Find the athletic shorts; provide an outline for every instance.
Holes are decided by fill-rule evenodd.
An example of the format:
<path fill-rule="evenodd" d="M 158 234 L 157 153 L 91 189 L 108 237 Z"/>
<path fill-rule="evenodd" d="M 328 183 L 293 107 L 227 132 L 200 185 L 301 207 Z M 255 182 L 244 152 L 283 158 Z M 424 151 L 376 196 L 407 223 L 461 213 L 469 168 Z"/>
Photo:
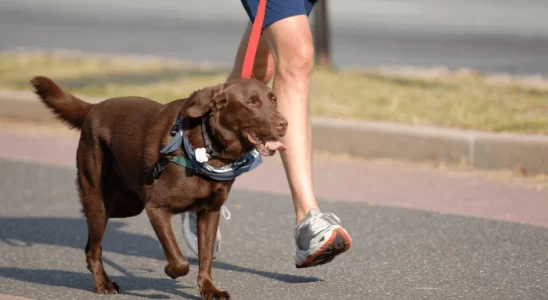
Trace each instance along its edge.
<path fill-rule="evenodd" d="M 303 15 L 309 16 L 315 4 L 319 0 L 267 0 L 266 5 L 265 17 L 264 19 L 263 28 L 275 22 L 288 17 L 299 15 Z M 253 22 L 257 13 L 259 0 L 241 0 L 242 3 L 252 23 Z"/>

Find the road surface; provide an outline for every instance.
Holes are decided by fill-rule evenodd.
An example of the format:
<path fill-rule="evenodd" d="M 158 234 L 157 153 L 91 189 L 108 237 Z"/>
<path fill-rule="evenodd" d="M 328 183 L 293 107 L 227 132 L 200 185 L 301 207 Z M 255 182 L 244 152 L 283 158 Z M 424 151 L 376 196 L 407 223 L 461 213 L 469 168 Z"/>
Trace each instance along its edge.
<path fill-rule="evenodd" d="M 227 203 L 233 218 L 221 222 L 223 238 L 221 253 L 214 264 L 213 276 L 219 287 L 229 290 L 236 299 L 543 299 L 548 293 L 548 191 L 524 184 L 489 179 L 473 174 L 456 174 L 375 162 L 316 160 L 314 175 L 322 210 L 336 212 L 353 238 L 353 248 L 330 264 L 312 269 L 294 268 L 293 211 L 281 165 L 276 158 L 270 158 L 252 174 L 242 175 Z M 0 254 L 0 300 L 9 295 L 35 299 L 104 299 L 94 295 L 92 279 L 85 266 L 83 250 L 88 235 L 75 190 L 74 150 L 78 139 L 75 134 L 50 132 L 34 128 L 4 129 L 0 131 Z M 146 217 L 144 213 L 134 218 L 109 221 L 103 245 L 106 270 L 121 287 L 121 294 L 115 299 L 199 299 L 196 285 L 197 261 L 184 244 L 180 230 L 175 234 L 191 264 L 191 272 L 184 278 L 172 280 L 162 273 L 165 262 L 161 248 Z M 180 218 L 173 218 L 174 229 L 180 228 Z"/>
<path fill-rule="evenodd" d="M 486 72 L 505 72 L 515 74 L 535 74 L 548 75 L 548 10 L 544 0 L 504 1 L 486 0 L 473 2 L 405 0 L 351 0 L 347 1 L 330 1 L 333 38 L 333 56 L 335 65 L 343 67 L 400 66 L 413 65 L 431 67 L 443 65 L 450 68 L 471 67 Z M 231 64 L 247 18 L 239 1 L 186 1 L 174 0 L 140 1 L 120 0 L 116 1 L 52 0 L 45 6 L 41 0 L 0 0 L 0 50 L 12 50 L 22 48 L 34 48 L 47 49 L 58 48 L 100 52 L 124 53 L 165 56 L 189 60 Z"/>

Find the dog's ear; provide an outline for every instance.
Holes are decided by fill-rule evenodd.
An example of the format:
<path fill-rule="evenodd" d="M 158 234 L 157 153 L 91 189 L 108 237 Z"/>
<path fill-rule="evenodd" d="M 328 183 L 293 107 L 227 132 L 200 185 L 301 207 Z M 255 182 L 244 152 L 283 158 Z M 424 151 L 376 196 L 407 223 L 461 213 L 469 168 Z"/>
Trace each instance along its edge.
<path fill-rule="evenodd" d="M 219 84 L 213 87 L 209 87 L 193 92 L 188 99 L 189 105 L 186 110 L 186 115 L 192 118 L 196 118 L 205 115 L 208 111 L 213 110 L 217 110 L 221 108 L 228 103 L 225 92 L 226 84 Z"/>

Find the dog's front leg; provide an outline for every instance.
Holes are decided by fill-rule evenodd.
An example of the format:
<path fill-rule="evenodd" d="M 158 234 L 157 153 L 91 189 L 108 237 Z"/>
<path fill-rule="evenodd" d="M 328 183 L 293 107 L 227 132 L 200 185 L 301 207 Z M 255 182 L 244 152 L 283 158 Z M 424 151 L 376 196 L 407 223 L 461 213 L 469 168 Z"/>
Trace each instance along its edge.
<path fill-rule="evenodd" d="M 146 211 L 155 232 L 161 244 L 168 263 L 165 268 L 165 273 L 173 279 L 185 275 L 189 272 L 190 268 L 189 262 L 187 260 L 182 254 L 173 233 L 171 222 L 172 213 L 161 208 L 155 207 L 152 205 L 147 205 Z"/>
<path fill-rule="evenodd" d="M 199 267 L 197 282 L 203 299 L 230 299 L 229 293 L 225 291 L 219 291 L 214 284 L 211 276 L 211 272 L 214 250 L 214 246 L 220 215 L 220 210 L 214 211 L 203 211 L 198 213 L 198 233 Z"/>

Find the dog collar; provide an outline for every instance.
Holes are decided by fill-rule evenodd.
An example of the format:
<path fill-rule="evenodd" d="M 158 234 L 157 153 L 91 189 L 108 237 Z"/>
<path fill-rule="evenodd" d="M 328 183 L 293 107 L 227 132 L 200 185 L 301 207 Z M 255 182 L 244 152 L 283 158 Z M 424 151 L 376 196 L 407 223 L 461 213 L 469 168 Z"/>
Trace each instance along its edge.
<path fill-rule="evenodd" d="M 209 157 L 220 157 L 220 154 L 216 151 L 213 148 L 209 135 L 207 131 L 206 122 L 206 117 L 204 116 L 202 117 L 201 128 L 202 136 L 205 146 L 205 151 Z"/>
<path fill-rule="evenodd" d="M 189 169 L 191 169 L 197 173 L 219 181 L 227 181 L 232 180 L 244 173 L 252 170 L 262 163 L 262 155 L 255 149 L 239 158 L 235 161 L 227 165 L 220 168 L 216 168 L 210 165 L 205 161 L 197 159 L 196 152 L 183 132 L 181 118 L 177 120 L 171 131 L 172 137 L 170 141 L 160 152 L 162 154 L 168 154 L 173 152 L 182 147 L 185 152 L 187 157 L 181 156 L 174 156 L 166 162 L 161 160 L 155 165 L 153 172 L 153 178 L 156 179 L 164 168 L 171 162 Z M 204 127 L 202 125 L 202 132 Z"/>

